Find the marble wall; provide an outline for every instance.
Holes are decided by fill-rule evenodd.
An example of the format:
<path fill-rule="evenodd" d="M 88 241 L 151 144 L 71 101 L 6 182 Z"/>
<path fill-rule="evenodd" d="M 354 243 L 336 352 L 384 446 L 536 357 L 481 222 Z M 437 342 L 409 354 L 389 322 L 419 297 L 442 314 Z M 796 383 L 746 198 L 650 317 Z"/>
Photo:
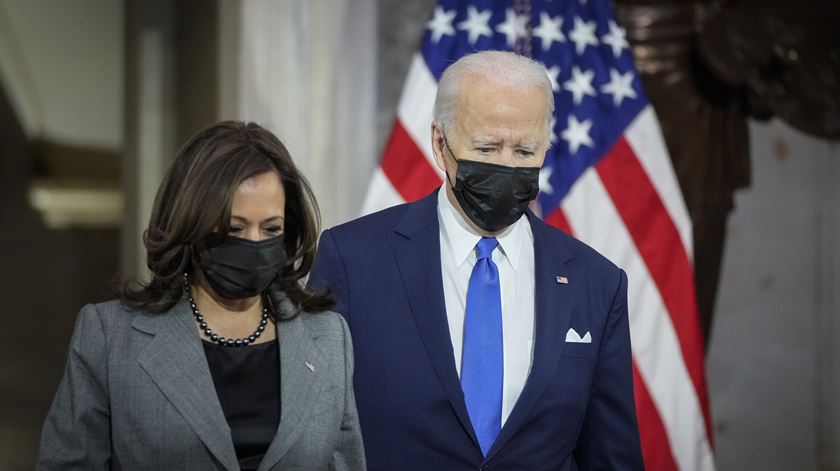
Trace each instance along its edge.
<path fill-rule="evenodd" d="M 730 219 L 715 317 L 707 361 L 707 369 L 717 440 L 717 455 L 721 470 L 840 470 L 840 414 L 840 369 L 840 234 L 840 146 L 807 136 L 780 122 L 750 124 L 753 185 L 736 196 L 736 208 Z"/>

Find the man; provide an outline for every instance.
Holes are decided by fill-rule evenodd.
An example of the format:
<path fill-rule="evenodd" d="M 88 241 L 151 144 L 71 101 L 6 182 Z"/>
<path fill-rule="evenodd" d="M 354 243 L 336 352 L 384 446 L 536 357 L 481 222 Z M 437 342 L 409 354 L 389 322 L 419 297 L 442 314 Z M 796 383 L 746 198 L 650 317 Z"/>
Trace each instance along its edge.
<path fill-rule="evenodd" d="M 466 55 L 445 70 L 437 91 L 431 137 L 436 163 L 447 176 L 441 188 L 423 199 L 376 213 L 323 232 L 310 283 L 316 287 L 329 287 L 338 301 L 336 310 L 346 317 L 353 335 L 356 361 L 355 389 L 369 470 L 634 470 L 643 468 L 634 405 L 625 273 L 590 248 L 539 220 L 526 208 L 538 193 L 538 176 L 548 145 L 554 94 L 544 68 L 532 60 L 509 53 L 491 51 Z"/>

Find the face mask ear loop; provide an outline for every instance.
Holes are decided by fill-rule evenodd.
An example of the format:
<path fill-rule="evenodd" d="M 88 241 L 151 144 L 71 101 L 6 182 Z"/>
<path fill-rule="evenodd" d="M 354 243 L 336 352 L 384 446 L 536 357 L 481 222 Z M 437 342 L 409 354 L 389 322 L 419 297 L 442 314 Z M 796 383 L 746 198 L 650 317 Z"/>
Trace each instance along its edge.
<path fill-rule="evenodd" d="M 448 143 L 446 136 L 443 132 L 441 132 L 446 148 L 449 152 L 456 164 L 457 165 L 459 165 L 459 161 L 455 156 Z M 451 187 L 454 191 L 455 187 L 455 186 L 452 182 L 449 176 L 449 173 L 445 171 L 446 176 L 447 180 L 450 184 Z M 444 153 L 444 157 L 445 159 L 445 155 Z"/>

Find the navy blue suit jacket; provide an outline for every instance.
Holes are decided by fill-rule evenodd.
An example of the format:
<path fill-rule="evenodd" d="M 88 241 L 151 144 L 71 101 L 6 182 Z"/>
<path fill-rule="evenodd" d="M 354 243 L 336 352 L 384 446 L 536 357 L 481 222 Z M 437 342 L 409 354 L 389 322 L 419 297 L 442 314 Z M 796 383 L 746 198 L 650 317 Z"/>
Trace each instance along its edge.
<path fill-rule="evenodd" d="M 529 212 L 535 251 L 535 342 L 533 364 L 524 389 L 487 457 L 483 457 L 471 425 L 456 369 L 445 309 L 441 269 L 436 192 L 419 201 L 390 208 L 324 231 L 309 286 L 316 288 L 329 287 L 339 303 L 335 310 L 345 317 L 351 329 L 355 351 L 355 391 L 369 470 L 435 470 L 450 471 L 488 469 L 509 470 L 638 470 L 643 468 L 635 411 L 627 305 L 627 281 L 625 273 L 586 245 L 544 223 Z M 574 328 L 581 336 L 590 331 L 592 343 L 566 343 L 567 329 Z M 567 277 L 568 283 L 559 283 L 557 276 Z"/>

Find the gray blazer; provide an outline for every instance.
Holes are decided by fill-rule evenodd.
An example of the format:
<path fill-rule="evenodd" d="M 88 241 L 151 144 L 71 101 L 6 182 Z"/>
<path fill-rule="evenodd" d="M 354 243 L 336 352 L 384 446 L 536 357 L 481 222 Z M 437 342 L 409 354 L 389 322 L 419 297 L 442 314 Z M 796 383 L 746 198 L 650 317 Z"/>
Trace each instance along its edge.
<path fill-rule="evenodd" d="M 117 301 L 85 306 L 80 312 L 70 346 L 65 373 L 44 424 L 37 464 L 38 470 L 99 469 L 153 470 L 171 469 L 186 470 L 239 470 L 229 427 L 224 417 L 190 308 L 183 299 L 166 314 L 153 314 L 128 311 Z M 258 470 L 364 470 L 364 454 L 352 384 L 353 354 L 349 331 L 342 317 L 334 313 L 313 314 L 303 313 L 291 320 L 277 322 L 280 355 L 281 415 L 278 430 Z M 286 298 L 276 298 L 275 305 L 286 316 L 295 308 Z"/>

